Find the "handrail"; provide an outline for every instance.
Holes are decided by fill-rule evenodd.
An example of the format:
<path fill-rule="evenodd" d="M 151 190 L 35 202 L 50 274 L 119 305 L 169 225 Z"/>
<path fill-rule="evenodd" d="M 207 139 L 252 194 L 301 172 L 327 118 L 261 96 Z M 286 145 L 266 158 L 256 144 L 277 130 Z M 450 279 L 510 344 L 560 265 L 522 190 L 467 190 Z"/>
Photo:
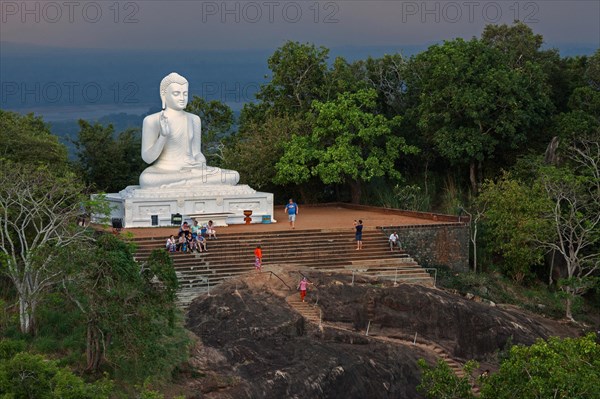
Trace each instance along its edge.
<path fill-rule="evenodd" d="M 289 290 L 293 290 L 292 289 L 287 283 L 286 284 L 284 280 L 275 273 L 271 271 L 269 271 L 270 274 L 275 276 L 276 277 L 287 287 L 288 287 Z"/>
<path fill-rule="evenodd" d="M 425 268 L 424 267 L 425 271 L 433 270 L 434 272 L 434 285 L 432 286 L 436 287 L 437 277 L 437 268 Z"/>
<path fill-rule="evenodd" d="M 424 268 L 422 269 L 428 272 L 431 270 L 435 271 L 434 272 L 434 282 L 433 286 L 436 287 L 437 281 L 437 268 Z M 398 270 L 402 269 L 400 268 L 395 268 L 394 271 L 395 271 L 394 280 L 394 286 L 398 285 L 397 284 L 398 278 Z M 352 277 L 351 286 L 353 286 L 354 285 L 355 275 L 359 270 L 360 269 L 352 269 Z"/>

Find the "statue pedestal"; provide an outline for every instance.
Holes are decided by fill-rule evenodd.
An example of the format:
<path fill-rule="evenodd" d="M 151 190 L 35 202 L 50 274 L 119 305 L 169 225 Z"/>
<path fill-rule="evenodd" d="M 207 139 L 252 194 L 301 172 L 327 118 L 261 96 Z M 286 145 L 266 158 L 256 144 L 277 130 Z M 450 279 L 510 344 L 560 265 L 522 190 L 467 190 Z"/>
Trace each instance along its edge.
<path fill-rule="evenodd" d="M 227 224 L 244 224 L 244 210 L 252 210 L 253 214 L 258 216 L 252 220 L 261 223 L 261 215 L 271 215 L 271 222 L 277 222 L 272 218 L 273 212 L 273 193 L 258 192 L 246 185 L 227 186 L 213 185 L 204 185 L 196 187 L 157 188 L 143 189 L 139 186 L 129 186 L 118 193 L 105 194 L 111 208 L 110 218 L 122 219 L 124 228 L 141 227 L 172 226 L 171 217 L 175 214 L 181 214 L 185 220 L 191 219 L 190 215 L 197 217 L 201 214 L 223 214 Z M 99 222 L 99 217 L 94 214 L 92 221 Z"/>

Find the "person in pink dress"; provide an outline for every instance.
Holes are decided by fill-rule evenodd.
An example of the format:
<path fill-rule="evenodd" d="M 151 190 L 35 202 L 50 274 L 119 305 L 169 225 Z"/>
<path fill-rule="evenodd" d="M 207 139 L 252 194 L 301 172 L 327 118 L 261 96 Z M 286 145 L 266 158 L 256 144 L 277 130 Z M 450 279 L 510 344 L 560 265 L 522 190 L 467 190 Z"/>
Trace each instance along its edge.
<path fill-rule="evenodd" d="M 308 285 L 313 284 L 311 283 L 310 283 L 306 277 L 303 277 L 298 286 L 298 288 L 300 291 L 300 295 L 302 302 L 305 302 L 305 298 L 307 290 Z"/>

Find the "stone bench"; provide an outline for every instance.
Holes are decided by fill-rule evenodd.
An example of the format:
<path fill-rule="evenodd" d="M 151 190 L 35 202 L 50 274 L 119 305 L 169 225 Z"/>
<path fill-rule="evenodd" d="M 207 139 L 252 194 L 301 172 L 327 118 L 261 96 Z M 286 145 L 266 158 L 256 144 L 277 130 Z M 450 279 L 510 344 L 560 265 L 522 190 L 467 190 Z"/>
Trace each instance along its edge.
<path fill-rule="evenodd" d="M 235 215 L 235 213 L 231 212 L 219 212 L 217 213 L 205 213 L 187 214 L 186 216 L 190 218 L 194 221 L 197 221 L 199 225 L 204 225 L 208 223 L 208 221 L 212 220 L 215 227 L 224 227 L 228 226 L 227 219 Z"/>

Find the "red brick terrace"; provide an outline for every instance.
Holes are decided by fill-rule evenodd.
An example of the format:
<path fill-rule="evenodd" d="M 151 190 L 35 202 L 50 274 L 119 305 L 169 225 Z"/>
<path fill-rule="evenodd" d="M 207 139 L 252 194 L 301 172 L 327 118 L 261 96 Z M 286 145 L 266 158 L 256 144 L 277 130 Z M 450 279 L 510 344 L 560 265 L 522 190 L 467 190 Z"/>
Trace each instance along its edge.
<path fill-rule="evenodd" d="M 421 212 L 417 212 L 366 206 L 337 203 L 331 204 L 307 205 L 299 204 L 299 212 L 295 224 L 296 230 L 308 230 L 319 229 L 334 230 L 347 229 L 352 235 L 354 231 L 353 220 L 363 219 L 364 230 L 372 230 L 379 227 L 394 226 L 404 226 L 446 224 L 459 222 L 459 217 L 453 216 Z M 248 225 L 231 225 L 227 227 L 217 227 L 217 233 L 253 233 L 283 231 L 290 230 L 287 215 L 284 210 L 285 205 L 275 205 L 273 218 L 278 222 L 269 224 L 255 223 Z M 136 238 L 149 237 L 167 237 L 171 234 L 176 234 L 179 227 L 154 227 L 150 228 L 127 228 L 123 231 L 133 234 Z M 467 218 L 463 217 L 460 221 L 465 222 Z"/>

